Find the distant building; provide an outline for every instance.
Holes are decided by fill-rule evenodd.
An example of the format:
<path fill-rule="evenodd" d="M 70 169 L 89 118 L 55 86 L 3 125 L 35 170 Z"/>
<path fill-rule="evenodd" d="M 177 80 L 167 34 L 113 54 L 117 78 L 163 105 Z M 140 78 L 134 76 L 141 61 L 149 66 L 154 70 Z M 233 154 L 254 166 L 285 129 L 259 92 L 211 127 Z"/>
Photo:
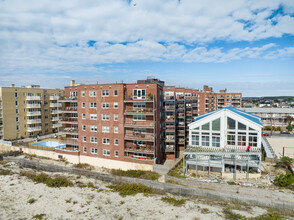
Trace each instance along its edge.
<path fill-rule="evenodd" d="M 59 127 L 61 127 L 59 121 L 61 118 L 61 104 L 56 101 L 61 97 L 64 96 L 64 90 L 58 89 L 44 89 L 37 85 L 31 85 L 24 87 L 16 87 L 13 83 L 10 87 L 0 87 L 0 139 L 15 139 L 23 137 L 27 137 L 57 132 Z"/>

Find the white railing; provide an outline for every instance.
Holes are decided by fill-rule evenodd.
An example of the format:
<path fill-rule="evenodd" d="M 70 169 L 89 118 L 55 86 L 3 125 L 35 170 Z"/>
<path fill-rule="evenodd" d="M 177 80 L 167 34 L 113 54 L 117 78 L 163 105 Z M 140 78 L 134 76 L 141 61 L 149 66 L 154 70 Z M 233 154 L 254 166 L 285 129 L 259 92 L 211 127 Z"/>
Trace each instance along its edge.
<path fill-rule="evenodd" d="M 38 126 L 34 127 L 29 127 L 26 129 L 30 132 L 34 131 L 38 131 L 42 130 L 41 126 Z"/>
<path fill-rule="evenodd" d="M 27 104 L 27 106 L 25 107 L 30 108 L 41 108 L 41 104 Z"/>
<path fill-rule="evenodd" d="M 49 99 L 52 100 L 59 100 L 59 96 L 50 96 Z"/>
<path fill-rule="evenodd" d="M 8 141 L 0 140 L 0 144 L 3 144 L 12 146 L 12 141 Z M 1 131 L 0 134 L 2 134 Z"/>
<path fill-rule="evenodd" d="M 27 119 L 27 124 L 30 124 L 41 123 L 41 119 L 29 119 L 28 121 Z"/>
<path fill-rule="evenodd" d="M 36 116 L 41 115 L 41 111 L 36 111 L 32 112 L 27 112 L 27 116 Z"/>
<path fill-rule="evenodd" d="M 2 118 L 2 114 L 0 114 L 0 118 Z"/>
<path fill-rule="evenodd" d="M 58 121 L 62 119 L 61 117 L 53 117 L 52 116 L 51 121 Z"/>
<path fill-rule="evenodd" d="M 39 96 L 26 96 L 26 100 L 39 100 L 42 98 Z"/>
<path fill-rule="evenodd" d="M 2 135 L 3 133 L 2 131 L 0 131 L 0 135 Z M 0 140 L 1 141 L 1 140 Z M 0 142 L 1 143 L 1 142 Z"/>
<path fill-rule="evenodd" d="M 62 107 L 62 103 L 50 103 L 50 107 Z"/>
<path fill-rule="evenodd" d="M 53 110 L 52 109 L 51 114 L 61 114 L 63 112 L 60 110 Z"/>
<path fill-rule="evenodd" d="M 52 128 L 57 128 L 62 126 L 62 124 L 60 123 L 55 123 L 57 124 L 52 124 Z"/>

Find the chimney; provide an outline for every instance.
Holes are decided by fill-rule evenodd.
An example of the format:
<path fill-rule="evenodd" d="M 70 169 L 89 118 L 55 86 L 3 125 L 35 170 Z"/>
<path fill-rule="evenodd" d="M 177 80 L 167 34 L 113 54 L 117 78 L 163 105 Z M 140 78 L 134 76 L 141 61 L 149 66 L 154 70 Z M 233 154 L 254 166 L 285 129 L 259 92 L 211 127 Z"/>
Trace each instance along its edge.
<path fill-rule="evenodd" d="M 15 84 L 11 84 L 10 87 L 15 87 Z"/>
<path fill-rule="evenodd" d="M 70 82 L 70 86 L 75 86 L 75 80 L 71 80 Z"/>

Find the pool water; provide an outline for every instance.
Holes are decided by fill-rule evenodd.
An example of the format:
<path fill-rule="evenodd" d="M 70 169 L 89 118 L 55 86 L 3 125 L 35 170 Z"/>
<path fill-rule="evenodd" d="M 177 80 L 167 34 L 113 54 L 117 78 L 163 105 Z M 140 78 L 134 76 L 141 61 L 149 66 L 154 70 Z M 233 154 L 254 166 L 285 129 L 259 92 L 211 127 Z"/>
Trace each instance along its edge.
<path fill-rule="evenodd" d="M 53 148 L 66 148 L 66 144 L 61 143 L 54 141 L 44 141 L 42 142 L 34 143 L 33 145 L 48 147 Z"/>

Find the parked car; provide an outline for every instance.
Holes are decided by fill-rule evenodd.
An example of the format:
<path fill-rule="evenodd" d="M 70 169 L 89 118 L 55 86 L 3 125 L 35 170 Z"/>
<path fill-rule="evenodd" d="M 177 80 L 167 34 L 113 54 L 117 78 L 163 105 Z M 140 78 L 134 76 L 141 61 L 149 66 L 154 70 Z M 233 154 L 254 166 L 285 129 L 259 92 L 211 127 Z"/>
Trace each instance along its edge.
<path fill-rule="evenodd" d="M 281 131 L 280 134 L 290 134 L 290 132 L 286 131 Z"/>
<path fill-rule="evenodd" d="M 269 136 L 269 134 L 267 133 L 262 133 L 262 136 Z"/>

